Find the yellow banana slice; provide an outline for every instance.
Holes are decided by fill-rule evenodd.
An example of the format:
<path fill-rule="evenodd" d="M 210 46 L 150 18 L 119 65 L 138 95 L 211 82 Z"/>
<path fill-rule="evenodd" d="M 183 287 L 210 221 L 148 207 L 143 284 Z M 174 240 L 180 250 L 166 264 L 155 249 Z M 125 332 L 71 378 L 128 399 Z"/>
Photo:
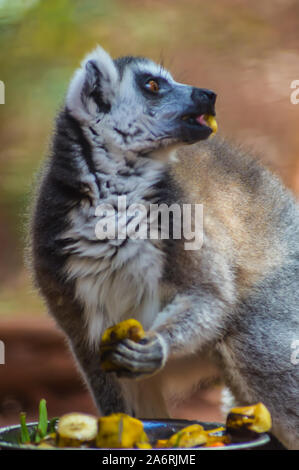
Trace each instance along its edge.
<path fill-rule="evenodd" d="M 218 129 L 218 125 L 216 120 L 214 116 L 212 115 L 205 114 L 204 117 L 204 119 L 207 124 L 212 130 L 213 131 L 211 135 L 211 136 L 215 135 Z"/>
<path fill-rule="evenodd" d="M 90 444 L 94 442 L 97 435 L 98 429 L 98 425 L 97 418 L 91 415 L 82 413 L 69 413 L 62 416 L 59 420 L 57 428 L 57 443 L 58 447 L 79 447 L 85 443 Z"/>
<path fill-rule="evenodd" d="M 143 423 L 139 420 L 123 413 L 115 413 L 108 416 L 99 418 L 98 421 L 98 432 L 96 440 L 96 447 L 103 448 L 132 448 L 139 445 L 141 449 L 145 444 L 148 449 L 149 441 L 143 429 Z"/>

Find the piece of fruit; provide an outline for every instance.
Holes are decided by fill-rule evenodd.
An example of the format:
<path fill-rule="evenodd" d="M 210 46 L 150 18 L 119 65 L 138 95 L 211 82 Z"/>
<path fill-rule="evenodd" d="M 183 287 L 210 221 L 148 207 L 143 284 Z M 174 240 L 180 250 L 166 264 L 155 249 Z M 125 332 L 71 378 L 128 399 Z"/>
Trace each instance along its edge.
<path fill-rule="evenodd" d="M 173 448 L 186 448 L 199 446 L 207 443 L 207 435 L 202 426 L 198 424 L 194 424 L 182 429 L 170 437 L 166 443 L 166 447 Z"/>
<path fill-rule="evenodd" d="M 97 435 L 98 429 L 98 425 L 97 418 L 93 416 L 88 414 L 78 413 L 69 413 L 64 415 L 59 419 L 57 429 L 57 443 L 58 447 L 79 447 L 85 444 L 90 445 L 94 442 Z"/>
<path fill-rule="evenodd" d="M 231 441 L 230 437 L 227 433 L 226 430 L 227 429 L 223 426 L 209 430 L 206 431 L 207 439 L 207 444 L 205 445 L 209 446 L 213 444 L 214 443 L 220 442 L 224 444 L 229 444 Z"/>
<path fill-rule="evenodd" d="M 121 322 L 112 327 L 108 328 L 103 334 L 101 340 L 101 346 L 107 346 L 115 343 L 123 339 L 127 338 L 137 342 L 144 337 L 145 334 L 142 326 L 140 322 L 135 319 L 129 319 Z"/>
<path fill-rule="evenodd" d="M 102 336 L 100 345 L 101 365 L 102 369 L 106 371 L 110 371 L 117 370 L 117 366 L 116 366 L 109 360 L 105 359 L 105 352 L 107 356 L 107 353 L 112 350 L 113 350 L 113 346 L 120 341 L 124 339 L 129 339 L 133 341 L 138 342 L 145 336 L 144 330 L 140 322 L 135 319 L 130 319 L 123 321 L 114 326 L 109 328 L 104 332 Z"/>
<path fill-rule="evenodd" d="M 232 408 L 229 413 L 227 417 L 226 424 L 227 430 L 231 435 L 243 437 L 248 438 L 254 433 L 260 433 L 269 431 L 271 429 L 272 423 L 271 417 L 270 413 L 263 403 L 259 403 L 254 405 L 244 407 L 240 407 Z"/>
<path fill-rule="evenodd" d="M 218 129 L 218 125 L 216 120 L 214 116 L 212 115 L 205 114 L 204 117 L 204 119 L 206 123 L 212 130 L 213 131 L 211 135 L 212 136 L 216 133 Z"/>
<path fill-rule="evenodd" d="M 42 439 L 40 441 L 37 445 L 39 447 L 43 447 L 56 448 L 57 436 L 56 432 L 52 432 L 48 434 Z"/>
<path fill-rule="evenodd" d="M 96 447 L 101 448 L 132 448 L 138 445 L 149 444 L 148 438 L 144 431 L 143 423 L 139 420 L 123 413 L 115 413 L 108 416 L 102 417 L 98 419 L 98 432 L 96 438 Z"/>
<path fill-rule="evenodd" d="M 225 446 L 225 443 L 224 443 L 220 441 L 217 441 L 213 442 L 205 444 L 204 448 L 205 447 L 221 447 Z"/>
<path fill-rule="evenodd" d="M 152 449 L 152 448 L 151 444 L 147 442 L 148 443 L 144 442 L 137 442 L 135 445 L 136 448 L 141 449 Z"/>
<path fill-rule="evenodd" d="M 42 441 L 40 443 L 36 445 L 37 448 L 42 449 L 49 449 L 47 450 L 55 449 L 55 446 L 49 443 Z"/>
<path fill-rule="evenodd" d="M 165 448 L 167 447 L 168 439 L 160 439 L 158 440 L 157 440 L 154 446 L 156 448 Z"/>

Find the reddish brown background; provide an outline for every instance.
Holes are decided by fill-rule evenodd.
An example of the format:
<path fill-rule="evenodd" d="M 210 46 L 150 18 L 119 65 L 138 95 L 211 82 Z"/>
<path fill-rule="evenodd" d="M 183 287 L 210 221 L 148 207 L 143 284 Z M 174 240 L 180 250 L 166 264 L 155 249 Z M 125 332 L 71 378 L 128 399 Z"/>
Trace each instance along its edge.
<path fill-rule="evenodd" d="M 36 419 L 39 398 L 47 398 L 50 417 L 69 411 L 95 411 L 90 398 L 78 375 L 63 338 L 46 314 L 44 306 L 33 288 L 23 260 L 26 214 L 29 203 L 33 177 L 47 148 L 54 117 L 62 101 L 69 79 L 85 53 L 99 43 L 115 57 L 123 54 L 146 55 L 158 61 L 162 59 L 177 80 L 213 89 L 217 92 L 217 118 L 220 134 L 241 143 L 251 149 L 278 173 L 289 188 L 299 194 L 299 105 L 290 103 L 291 81 L 299 79 L 299 4 L 297 0 L 274 0 L 267 2 L 256 0 L 184 0 L 79 0 L 38 0 L 25 12 L 13 11 L 14 1 L 6 0 L 7 9 L 0 5 L 0 79 L 6 84 L 6 104 L 0 106 L 0 338 L 5 343 L 6 365 L 0 365 L 0 425 L 17 422 L 20 410 L 27 411 L 29 419 Z M 178 416 L 210 420 L 219 419 L 219 388 L 197 392 L 191 400 L 173 413 Z"/>

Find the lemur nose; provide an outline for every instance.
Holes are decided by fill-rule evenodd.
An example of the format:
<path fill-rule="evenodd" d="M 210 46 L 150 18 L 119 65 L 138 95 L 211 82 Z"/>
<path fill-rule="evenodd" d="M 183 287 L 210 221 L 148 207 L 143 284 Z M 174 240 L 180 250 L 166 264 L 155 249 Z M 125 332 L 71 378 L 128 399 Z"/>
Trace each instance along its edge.
<path fill-rule="evenodd" d="M 192 93 L 192 95 L 191 95 L 194 101 L 201 101 L 207 99 L 210 104 L 213 105 L 215 104 L 217 95 L 212 91 L 208 89 L 200 88 L 193 88 Z"/>
<path fill-rule="evenodd" d="M 215 104 L 217 95 L 212 91 L 208 89 L 202 89 L 202 90 L 207 96 L 209 100 L 213 105 Z"/>

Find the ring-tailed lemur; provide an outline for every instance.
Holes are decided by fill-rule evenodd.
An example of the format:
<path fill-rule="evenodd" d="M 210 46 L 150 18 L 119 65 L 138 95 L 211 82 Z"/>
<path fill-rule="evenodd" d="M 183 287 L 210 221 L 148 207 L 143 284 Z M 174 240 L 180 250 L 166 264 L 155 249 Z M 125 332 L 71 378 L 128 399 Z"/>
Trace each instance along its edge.
<path fill-rule="evenodd" d="M 70 83 L 65 104 L 57 119 L 51 154 L 44 167 L 33 211 L 31 230 L 32 265 L 36 281 L 51 313 L 65 333 L 100 411 L 105 414 L 120 411 L 143 417 L 165 417 L 167 413 L 163 388 L 169 372 L 178 391 L 190 372 L 195 378 L 203 354 L 222 371 L 225 382 L 240 405 L 261 401 L 271 410 L 274 434 L 290 448 L 299 448 L 298 367 L 291 362 L 292 342 L 299 339 L 298 317 L 299 291 L 299 215 L 296 201 L 274 176 L 241 150 L 215 138 L 206 142 L 195 143 L 211 136 L 211 130 L 204 119 L 204 115 L 213 115 L 216 95 L 211 91 L 177 83 L 168 71 L 145 58 L 126 57 L 114 60 L 100 47 L 86 58 Z M 203 204 L 203 244 L 199 250 L 184 250 L 184 241 L 171 236 L 167 239 L 118 237 L 102 239 L 96 236 L 97 208 L 102 204 L 112 205 L 120 219 L 122 210 L 133 204 L 141 204 L 148 209 L 151 204 L 180 205 Z M 99 358 L 99 342 L 104 329 L 130 316 L 140 320 L 147 332 L 142 344 L 126 340 L 118 344 L 110 359 L 120 367 L 120 374 L 102 372 Z M 126 206 L 121 210 L 118 205 L 119 196 L 126 196 Z"/>

